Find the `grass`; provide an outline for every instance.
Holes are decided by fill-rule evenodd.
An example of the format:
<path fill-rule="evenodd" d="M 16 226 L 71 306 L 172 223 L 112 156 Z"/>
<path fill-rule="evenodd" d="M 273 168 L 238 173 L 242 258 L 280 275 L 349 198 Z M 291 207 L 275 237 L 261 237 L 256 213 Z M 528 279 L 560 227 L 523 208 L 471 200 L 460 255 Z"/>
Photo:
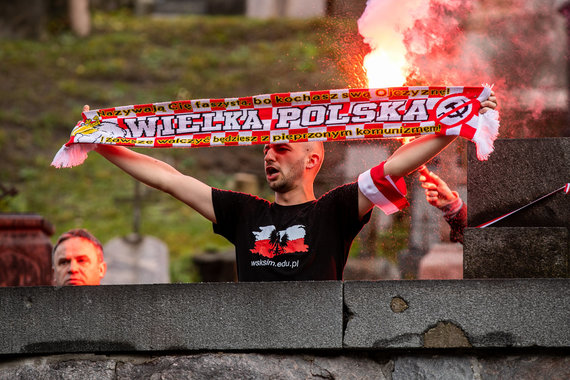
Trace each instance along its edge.
<path fill-rule="evenodd" d="M 56 226 L 56 235 L 75 227 L 86 227 L 104 242 L 131 232 L 133 180 L 93 152 L 83 165 L 70 169 L 55 169 L 49 166 L 54 154 L 67 139 L 85 103 L 94 108 L 183 99 L 256 95 L 262 93 L 361 86 L 363 73 L 355 68 L 362 52 L 354 21 L 320 19 L 310 20 L 251 20 L 241 17 L 188 17 L 166 18 L 134 17 L 127 12 L 111 14 L 96 13 L 93 18 L 93 32 L 90 37 L 81 39 L 66 33 L 50 36 L 47 41 L 0 40 L 0 156 L 0 183 L 17 188 L 19 195 L 0 200 L 0 212 L 39 213 Z M 147 188 L 141 233 L 161 237 L 170 248 L 172 281 L 177 282 L 197 281 L 196 274 L 191 265 L 191 256 L 205 251 L 233 249 L 225 239 L 213 234 L 211 225 L 195 212 L 165 194 Z M 164 159 L 185 173 L 196 177 L 214 186 L 224 187 L 236 171 L 244 170 L 255 174 L 260 165 L 258 147 L 175 150 L 146 150 L 145 153 Z"/>

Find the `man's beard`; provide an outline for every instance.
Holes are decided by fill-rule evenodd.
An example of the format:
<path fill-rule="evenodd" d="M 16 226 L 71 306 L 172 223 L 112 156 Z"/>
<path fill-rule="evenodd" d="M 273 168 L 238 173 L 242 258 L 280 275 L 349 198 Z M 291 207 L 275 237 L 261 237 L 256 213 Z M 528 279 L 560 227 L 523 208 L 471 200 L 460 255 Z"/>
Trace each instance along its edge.
<path fill-rule="evenodd" d="M 292 190 L 295 186 L 296 180 L 302 176 L 304 169 L 304 159 L 301 159 L 291 167 L 291 169 L 286 176 L 283 172 L 280 172 L 281 177 L 276 181 L 268 183 L 270 188 L 274 191 L 280 193 L 286 193 Z"/>
<path fill-rule="evenodd" d="M 289 182 L 286 178 L 282 178 L 278 180 L 273 182 L 269 182 L 269 187 L 275 192 L 281 193 L 285 193 L 291 190 L 293 187 L 290 181 Z"/>

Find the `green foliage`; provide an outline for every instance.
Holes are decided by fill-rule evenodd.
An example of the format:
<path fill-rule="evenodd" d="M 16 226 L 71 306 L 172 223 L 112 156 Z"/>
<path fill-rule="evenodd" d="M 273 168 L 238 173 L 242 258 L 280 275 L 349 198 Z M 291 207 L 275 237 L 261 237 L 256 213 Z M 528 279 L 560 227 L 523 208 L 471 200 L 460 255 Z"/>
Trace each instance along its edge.
<path fill-rule="evenodd" d="M 132 212 L 133 180 L 95 153 L 91 153 L 83 165 L 70 169 L 55 169 L 49 165 L 55 153 L 68 138 L 72 128 L 79 119 L 84 103 L 96 108 L 182 99 L 255 95 L 261 93 L 346 87 L 351 84 L 333 63 L 337 52 L 331 42 L 355 31 L 353 26 L 322 19 L 305 21 L 285 20 L 260 21 L 237 17 L 189 17 L 166 18 L 136 17 L 121 11 L 114 14 L 97 13 L 93 17 L 94 32 L 86 39 L 67 33 L 52 36 L 46 41 L 0 40 L 0 163 L 0 182 L 18 188 L 18 196 L 0 200 L 0 212 L 38 213 L 55 225 L 57 235 L 70 228 L 87 227 L 104 242 L 118 235 L 126 235 L 132 231 Z M 167 195 L 147 188 L 141 233 L 160 237 L 170 248 L 172 278 L 174 282 L 196 281 L 191 256 L 209 249 L 226 250 L 232 247 L 225 239 L 212 233 L 212 225 L 195 212 Z M 224 168 L 224 160 L 205 168 L 204 151 L 173 150 L 163 151 L 147 150 L 144 152 L 164 159 L 186 173 L 197 177 L 214 186 L 224 186 L 234 172 Z"/>

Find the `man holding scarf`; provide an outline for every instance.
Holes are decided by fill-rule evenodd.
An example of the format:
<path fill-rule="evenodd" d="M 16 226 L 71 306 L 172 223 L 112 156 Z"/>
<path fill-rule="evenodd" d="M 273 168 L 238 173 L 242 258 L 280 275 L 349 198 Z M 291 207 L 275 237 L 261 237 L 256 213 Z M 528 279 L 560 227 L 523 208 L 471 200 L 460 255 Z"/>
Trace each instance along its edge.
<path fill-rule="evenodd" d="M 171 195 L 191 207 L 213 223 L 214 232 L 224 236 L 235 245 L 239 281 L 330 280 L 341 280 L 352 240 L 369 220 L 374 204 L 389 215 L 407 206 L 405 185 L 402 177 L 413 172 L 436 155 L 458 136 L 426 135 L 400 147 L 384 162 L 360 175 L 357 181 L 337 187 L 317 199 L 314 194 L 313 184 L 324 158 L 323 142 L 303 142 L 266 145 L 264 151 L 266 180 L 275 194 L 275 202 L 271 203 L 251 195 L 213 188 L 194 178 L 183 174 L 164 162 L 119 146 L 97 144 L 96 151 L 137 180 Z M 497 106 L 496 99 L 493 93 L 487 100 L 481 103 L 481 114 Z"/>

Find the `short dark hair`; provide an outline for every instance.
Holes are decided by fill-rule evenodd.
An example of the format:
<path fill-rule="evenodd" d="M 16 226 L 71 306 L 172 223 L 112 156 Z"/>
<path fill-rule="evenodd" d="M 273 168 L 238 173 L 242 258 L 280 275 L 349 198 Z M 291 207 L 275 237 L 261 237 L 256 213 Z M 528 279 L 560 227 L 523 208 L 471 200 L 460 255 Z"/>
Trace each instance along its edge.
<path fill-rule="evenodd" d="M 78 228 L 76 229 L 72 229 L 62 234 L 58 239 L 53 249 L 52 253 L 52 257 L 53 257 L 58 246 L 65 241 L 71 238 L 78 237 L 86 239 L 90 241 L 97 248 L 98 254 L 98 258 L 99 262 L 104 262 L 103 253 L 103 249 L 102 245 L 98 239 L 91 233 L 87 230 L 82 228 Z"/>

